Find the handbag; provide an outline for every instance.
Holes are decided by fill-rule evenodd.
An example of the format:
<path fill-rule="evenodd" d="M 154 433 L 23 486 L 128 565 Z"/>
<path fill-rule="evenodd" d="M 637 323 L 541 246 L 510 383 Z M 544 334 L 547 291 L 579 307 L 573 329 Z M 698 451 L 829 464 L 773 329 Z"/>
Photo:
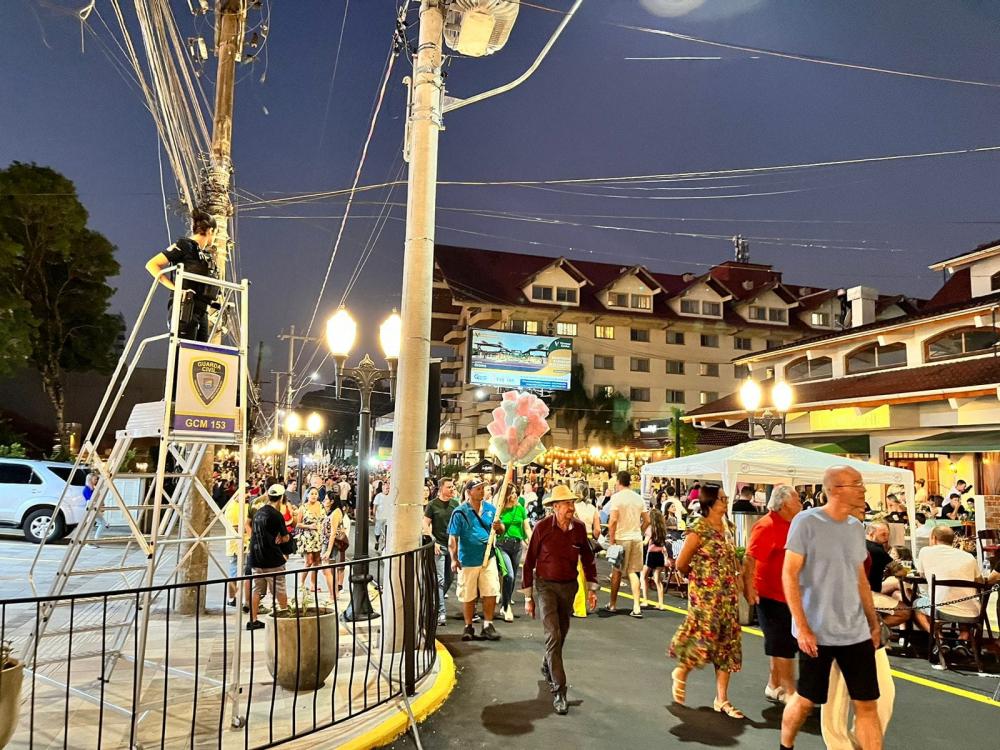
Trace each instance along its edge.
<path fill-rule="evenodd" d="M 344 553 L 349 546 L 350 542 L 345 528 L 341 522 L 338 526 L 333 542 L 334 549 Z"/>
<path fill-rule="evenodd" d="M 624 560 L 624 547 L 619 544 L 609 545 L 607 552 L 607 560 L 612 566 L 619 569 L 622 567 Z"/>

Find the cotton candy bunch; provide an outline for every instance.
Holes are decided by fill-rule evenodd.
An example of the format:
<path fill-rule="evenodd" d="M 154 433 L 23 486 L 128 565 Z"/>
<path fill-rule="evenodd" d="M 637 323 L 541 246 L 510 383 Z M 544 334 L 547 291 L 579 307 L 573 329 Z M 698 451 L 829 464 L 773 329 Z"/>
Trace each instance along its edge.
<path fill-rule="evenodd" d="M 493 421 L 486 427 L 491 435 L 490 446 L 493 453 L 502 464 L 508 466 L 512 465 L 525 466 L 545 451 L 540 439 L 549 429 L 546 419 L 549 413 L 547 405 L 533 393 L 509 391 L 503 394 L 502 404 L 492 411 Z"/>

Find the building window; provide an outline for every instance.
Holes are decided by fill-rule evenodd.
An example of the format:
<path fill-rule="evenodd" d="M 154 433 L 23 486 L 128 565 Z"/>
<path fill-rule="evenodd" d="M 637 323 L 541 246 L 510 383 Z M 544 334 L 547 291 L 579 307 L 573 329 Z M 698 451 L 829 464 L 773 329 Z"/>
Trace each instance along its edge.
<path fill-rule="evenodd" d="M 748 337 L 738 337 L 734 337 L 734 347 L 736 350 L 747 351 L 752 351 L 752 339 Z"/>
<path fill-rule="evenodd" d="M 630 328 L 630 340 L 633 342 L 650 343 L 650 331 L 647 329 L 642 329 Z"/>
<path fill-rule="evenodd" d="M 634 387 L 630 389 L 630 400 L 634 402 L 646 402 L 650 401 L 650 388 L 640 388 Z"/>
<path fill-rule="evenodd" d="M 699 301 L 690 299 L 681 299 L 681 312 L 685 314 L 690 314 L 697 315 L 700 311 Z"/>
<path fill-rule="evenodd" d="M 631 294 L 631 307 L 639 310 L 650 311 L 652 308 L 652 295 L 635 294 Z"/>
<path fill-rule="evenodd" d="M 991 276 L 991 291 L 1000 291 L 1000 271 Z"/>
<path fill-rule="evenodd" d="M 810 318 L 811 326 L 822 327 L 830 327 L 830 314 L 823 312 L 812 312 Z"/>
<path fill-rule="evenodd" d="M 553 288 L 549 286 L 537 285 L 532 285 L 532 299 L 540 301 L 553 301 Z"/>
<path fill-rule="evenodd" d="M 699 401 L 701 405 L 705 405 L 713 402 L 718 400 L 719 396 L 718 392 L 710 392 L 702 391 L 699 395 Z"/>
<path fill-rule="evenodd" d="M 749 365 L 739 364 L 734 366 L 734 377 L 741 380 L 746 379 L 750 377 L 750 369 Z"/>
<path fill-rule="evenodd" d="M 767 320 L 767 308 L 760 306 L 749 306 L 748 311 L 749 319 L 754 320 Z"/>
<path fill-rule="evenodd" d="M 721 304 L 716 302 L 710 302 L 704 301 L 701 306 L 703 315 L 715 317 L 721 317 Z"/>
<path fill-rule="evenodd" d="M 787 310 L 783 308 L 768 308 L 768 318 L 770 322 L 778 322 L 783 323 L 787 322 Z"/>
<path fill-rule="evenodd" d="M 846 370 L 848 374 L 854 374 L 881 369 L 905 366 L 907 361 L 906 354 L 906 347 L 904 343 L 893 344 L 885 346 L 879 346 L 873 343 L 862 347 L 847 355 L 846 360 Z"/>
<path fill-rule="evenodd" d="M 614 387 L 610 385 L 596 385 L 595 388 L 595 398 L 609 398 L 613 395 L 614 391 Z"/>
<path fill-rule="evenodd" d="M 578 332 L 578 326 L 576 323 L 562 322 L 556 322 L 556 334 L 562 336 L 577 336 Z"/>
<path fill-rule="evenodd" d="M 594 355 L 594 369 L 601 370 L 614 370 L 615 366 L 614 360 L 614 356 L 602 355 Z"/>
<path fill-rule="evenodd" d="M 610 306 L 621 307 L 628 307 L 629 299 L 629 294 L 610 292 L 608 296 L 609 304 Z"/>
<path fill-rule="evenodd" d="M 672 375 L 684 375 L 684 362 L 675 360 L 666 360 L 666 373 Z"/>
<path fill-rule="evenodd" d="M 556 292 L 556 300 L 563 303 L 576 304 L 577 302 L 577 289 L 573 288 L 557 287 Z"/>
<path fill-rule="evenodd" d="M 701 363 L 700 368 L 700 375 L 704 377 L 719 377 L 719 363 Z"/>
<path fill-rule="evenodd" d="M 648 358 L 630 357 L 630 368 L 632 372 L 639 372 L 648 373 L 650 370 L 650 361 Z"/>
<path fill-rule="evenodd" d="M 684 333 L 677 331 L 666 331 L 666 343 L 670 345 L 684 345 L 685 341 Z"/>
<path fill-rule="evenodd" d="M 929 341 L 926 345 L 926 357 L 927 361 L 960 357 L 984 352 L 994 348 L 1000 343 L 1000 331 L 992 328 L 970 328 L 950 331 Z"/>
<path fill-rule="evenodd" d="M 515 319 L 510 321 L 510 330 L 513 332 L 534 335 L 538 335 L 540 327 L 538 321 L 530 320 L 519 320 Z"/>
<path fill-rule="evenodd" d="M 776 339 L 767 339 L 765 343 L 768 350 L 777 348 L 783 345 L 783 341 Z"/>
<path fill-rule="evenodd" d="M 701 334 L 700 341 L 702 347 L 713 348 L 719 348 L 719 336 L 714 334 Z"/>
<path fill-rule="evenodd" d="M 785 368 L 785 380 L 792 382 L 820 379 L 832 377 L 832 360 L 828 357 L 818 357 L 811 360 L 805 357 L 790 362 Z"/>
<path fill-rule="evenodd" d="M 615 333 L 614 326 L 600 325 L 595 325 L 595 338 L 600 339 L 606 339 L 610 340 L 615 338 Z"/>
<path fill-rule="evenodd" d="M 684 391 L 669 389 L 666 392 L 666 402 L 674 404 L 684 404 L 685 400 Z"/>

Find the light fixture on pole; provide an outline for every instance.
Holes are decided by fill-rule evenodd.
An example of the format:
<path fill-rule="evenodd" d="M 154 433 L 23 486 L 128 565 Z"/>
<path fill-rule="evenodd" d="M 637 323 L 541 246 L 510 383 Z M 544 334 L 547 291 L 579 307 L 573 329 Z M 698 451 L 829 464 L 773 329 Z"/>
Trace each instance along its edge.
<path fill-rule="evenodd" d="M 357 501 L 353 560 L 367 560 L 369 553 L 369 483 L 371 427 L 371 394 L 380 382 L 388 380 L 391 397 L 395 396 L 396 367 L 400 346 L 401 319 L 395 311 L 380 327 L 380 342 L 388 365 L 387 369 L 378 369 L 369 355 L 365 354 L 357 367 L 346 367 L 345 364 L 357 336 L 357 324 L 346 309 L 340 308 L 327 322 L 327 343 L 336 363 L 335 392 L 338 399 L 342 397 L 342 386 L 345 379 L 351 380 L 358 389 L 360 400 L 358 446 Z M 342 618 L 346 621 L 368 620 L 379 616 L 372 608 L 368 594 L 368 585 L 372 578 L 366 561 L 352 566 L 351 577 L 351 601 Z"/>
<path fill-rule="evenodd" d="M 740 401 L 748 416 L 748 434 L 751 439 L 756 439 L 755 427 L 760 427 L 764 438 L 773 439 L 774 429 L 780 426 L 780 439 L 785 440 L 786 416 L 794 404 L 794 391 L 787 381 L 779 381 L 773 384 L 770 394 L 770 405 L 761 407 L 765 400 L 763 390 L 757 382 L 748 377 L 739 390 Z"/>

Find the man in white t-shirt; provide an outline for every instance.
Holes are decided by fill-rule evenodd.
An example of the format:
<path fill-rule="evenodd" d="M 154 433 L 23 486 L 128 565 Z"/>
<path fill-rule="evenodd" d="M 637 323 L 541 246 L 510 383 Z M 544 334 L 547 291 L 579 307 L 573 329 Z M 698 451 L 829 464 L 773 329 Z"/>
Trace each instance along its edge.
<path fill-rule="evenodd" d="M 643 497 L 630 489 L 631 477 L 628 471 L 620 471 L 617 475 L 616 493 L 611 496 L 607 507 L 610 511 L 608 526 L 608 545 L 621 545 L 624 549 L 621 567 L 612 570 L 610 602 L 607 608 L 609 612 L 615 612 L 623 572 L 628 576 L 633 602 L 631 617 L 641 618 L 640 575 L 643 565 L 642 547 L 643 535 L 650 522 Z"/>
<path fill-rule="evenodd" d="M 346 506 L 350 495 L 351 486 L 346 476 L 342 476 L 338 486 L 339 497 L 342 503 Z"/>
<path fill-rule="evenodd" d="M 372 508 L 374 515 L 375 524 L 374 525 L 375 549 L 380 552 L 384 549 L 386 528 L 386 523 L 389 513 L 389 500 L 390 484 L 389 479 L 385 479 L 382 485 L 382 492 L 376 495 L 372 501 Z"/>
<path fill-rule="evenodd" d="M 931 575 L 939 579 L 976 581 L 979 572 L 976 559 L 973 555 L 952 546 L 955 538 L 954 532 L 949 526 L 936 526 L 931 531 L 929 546 L 922 549 L 917 557 L 917 571 L 930 582 Z M 939 617 L 959 622 L 976 620 L 980 612 L 980 599 L 971 599 L 942 607 L 939 603 L 974 595 L 977 591 L 973 588 L 937 586 L 935 594 L 935 604 Z M 914 602 L 914 614 L 918 625 L 926 631 L 930 632 L 930 599 L 929 595 L 920 597 Z M 968 634 L 963 628 L 962 637 L 967 638 Z"/>

